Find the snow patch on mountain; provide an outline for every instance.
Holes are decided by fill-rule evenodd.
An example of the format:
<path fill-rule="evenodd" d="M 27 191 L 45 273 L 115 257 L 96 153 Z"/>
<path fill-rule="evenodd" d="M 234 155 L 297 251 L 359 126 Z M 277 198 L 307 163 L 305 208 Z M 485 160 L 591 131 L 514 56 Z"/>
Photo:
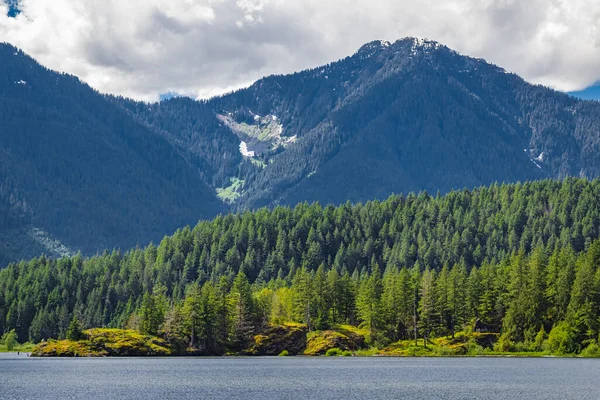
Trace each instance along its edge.
<path fill-rule="evenodd" d="M 544 158 L 544 152 L 541 152 L 538 156 L 534 157 L 533 154 L 537 151 L 534 149 L 524 149 L 524 151 L 528 156 L 529 160 L 538 168 L 543 171 L 543 170 L 542 166 L 537 162 L 543 162 Z"/>
<path fill-rule="evenodd" d="M 543 162 L 544 160 L 545 153 L 543 152 L 541 152 L 535 159 L 540 162 Z"/>
<path fill-rule="evenodd" d="M 364 58 L 368 58 L 376 54 L 379 50 L 384 49 L 392 45 L 390 42 L 382 40 L 375 40 L 364 45 L 360 48 L 356 54 Z"/>
<path fill-rule="evenodd" d="M 411 54 L 416 55 L 420 51 L 424 51 L 422 50 L 428 51 L 438 49 L 444 46 L 440 44 L 441 43 L 423 38 L 416 37 L 412 39 L 413 42 L 411 48 Z"/>
<path fill-rule="evenodd" d="M 276 115 L 268 114 L 264 116 L 259 115 L 247 110 L 252 120 L 241 118 L 235 113 L 227 112 L 217 115 L 217 119 L 231 130 L 241 141 L 239 149 L 241 154 L 245 157 L 253 158 L 258 157 L 263 157 L 265 162 L 268 158 L 269 154 L 281 147 L 285 147 L 296 142 L 296 136 L 284 136 L 284 131 L 283 126 L 279 119 Z"/>
<path fill-rule="evenodd" d="M 246 157 L 254 157 L 256 152 L 248 150 L 248 147 L 246 142 L 245 141 L 241 141 L 239 148 L 241 154 Z"/>

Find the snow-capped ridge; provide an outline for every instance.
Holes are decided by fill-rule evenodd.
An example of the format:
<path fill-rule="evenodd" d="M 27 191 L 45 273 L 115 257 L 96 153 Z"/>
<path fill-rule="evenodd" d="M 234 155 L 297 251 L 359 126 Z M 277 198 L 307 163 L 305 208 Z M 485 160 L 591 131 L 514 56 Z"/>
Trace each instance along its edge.
<path fill-rule="evenodd" d="M 409 45 L 411 55 L 415 55 L 424 52 L 430 52 L 439 49 L 448 49 L 446 46 L 436 41 L 420 37 L 407 37 L 397 40 L 393 43 L 383 40 L 375 40 L 367 43 L 360 47 L 356 54 L 366 58 L 374 55 L 381 51 L 386 50 L 393 49 L 397 51 L 399 48 Z"/>
<path fill-rule="evenodd" d="M 418 37 L 410 38 L 408 39 L 412 41 L 411 54 L 415 54 L 420 51 L 427 51 L 439 49 L 445 47 L 445 46 L 435 41 L 424 38 Z"/>
<path fill-rule="evenodd" d="M 390 47 L 391 43 L 389 41 L 381 40 L 376 40 L 369 42 L 360 47 L 356 54 L 366 57 L 370 57 L 378 51 Z"/>

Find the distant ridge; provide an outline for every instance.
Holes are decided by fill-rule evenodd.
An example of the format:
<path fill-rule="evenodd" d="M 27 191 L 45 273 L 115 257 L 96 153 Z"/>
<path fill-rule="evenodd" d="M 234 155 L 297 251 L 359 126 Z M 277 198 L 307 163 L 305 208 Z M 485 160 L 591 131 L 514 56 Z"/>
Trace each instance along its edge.
<path fill-rule="evenodd" d="M 224 212 L 308 201 L 337 204 L 387 198 L 390 194 L 424 190 L 435 193 L 502 182 L 513 182 L 572 176 L 594 178 L 600 174 L 600 105 L 529 83 L 484 60 L 464 56 L 435 41 L 408 37 L 394 42 L 374 41 L 363 45 L 355 54 L 330 64 L 291 74 L 265 77 L 248 88 L 205 101 L 177 97 L 150 104 L 99 94 L 74 77 L 49 71 L 11 45 L 0 45 L 0 133 L 4 139 L 0 144 L 0 215 L 12 224 L 0 227 L 0 237 L 7 245 L 0 255 L 3 262 L 49 251 L 24 238 L 35 227 L 73 251 L 81 250 L 87 254 L 113 247 L 126 248 L 158 239 L 181 226 Z"/>

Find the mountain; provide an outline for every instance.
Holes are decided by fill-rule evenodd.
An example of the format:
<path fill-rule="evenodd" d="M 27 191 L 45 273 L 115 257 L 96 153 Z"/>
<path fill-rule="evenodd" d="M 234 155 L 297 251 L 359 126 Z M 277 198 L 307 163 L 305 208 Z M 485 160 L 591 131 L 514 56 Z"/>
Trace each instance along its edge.
<path fill-rule="evenodd" d="M 285 77 L 271 77 L 258 82 L 247 90 L 216 100 L 216 107 L 233 112 L 250 108 L 261 114 L 277 113 L 286 132 L 299 138 L 300 145 L 275 157 L 275 161 L 255 176 L 242 203 L 250 207 L 280 202 L 292 204 L 303 200 L 340 203 L 348 199 L 355 201 L 385 196 L 391 192 L 405 192 L 422 189 L 445 192 L 455 188 L 472 187 L 497 181 L 529 180 L 550 177 L 580 176 L 595 177 L 600 173 L 600 160 L 597 156 L 600 142 L 600 105 L 582 102 L 543 87 L 530 85 L 518 77 L 484 61 L 465 57 L 435 42 L 407 39 L 395 43 L 375 42 L 365 45 L 354 56 L 324 67 Z"/>
<path fill-rule="evenodd" d="M 600 103 L 580 100 L 541 86 L 535 86 L 485 61 L 464 56 L 436 42 L 408 37 L 393 43 L 377 41 L 366 44 L 353 55 L 324 66 L 291 74 L 265 77 L 248 88 L 202 102 L 178 97 L 152 104 L 98 94 L 76 78 L 48 71 L 8 44 L 0 50 L 2 121 L 0 132 L 9 139 L 0 144 L 2 176 L 0 183 L 0 217 L 10 222 L 0 228 L 3 260 L 21 258 L 51 247 L 53 254 L 80 249 L 88 253 L 115 246 L 123 248 L 154 240 L 176 228 L 223 211 L 236 211 L 309 201 L 336 204 L 386 198 L 392 193 L 426 190 L 432 193 L 491 184 L 572 176 L 592 178 L 600 176 Z"/>
<path fill-rule="evenodd" d="M 390 193 L 424 190 L 446 192 L 453 189 L 483 185 L 497 181 L 508 182 L 575 176 L 592 178 L 600 175 L 600 104 L 580 100 L 544 87 L 531 85 L 519 77 L 485 61 L 464 56 L 438 43 L 421 39 L 407 38 L 393 43 L 377 41 L 366 44 L 354 55 L 325 66 L 285 76 L 272 76 L 259 80 L 249 88 L 204 102 L 176 99 L 147 107 L 143 104 L 125 104 L 142 123 L 166 131 L 167 137 L 191 150 L 219 174 L 213 185 L 236 210 L 309 201 L 338 204 L 349 200 L 354 202 L 387 197 Z M 219 159 L 210 160 L 204 155 L 216 142 L 221 146 L 217 153 L 225 158 L 226 169 Z M 238 161 L 238 150 L 243 153 L 243 162 Z"/>
<path fill-rule="evenodd" d="M 195 168 L 164 138 L 133 120 L 126 112 L 74 77 L 49 71 L 12 46 L 0 44 L 0 155 L 0 217 L 3 222 L 0 231 L 0 262 L 46 253 L 58 255 L 79 250 L 89 253 L 106 248 L 120 247 L 127 248 L 161 238 L 178 227 L 212 216 L 225 209 L 212 190 L 200 179 Z"/>

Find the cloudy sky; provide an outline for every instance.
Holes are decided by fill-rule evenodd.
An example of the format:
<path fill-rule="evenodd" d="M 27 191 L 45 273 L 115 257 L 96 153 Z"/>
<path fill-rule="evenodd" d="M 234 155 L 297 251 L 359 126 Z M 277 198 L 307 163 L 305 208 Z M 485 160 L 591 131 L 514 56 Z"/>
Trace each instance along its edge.
<path fill-rule="evenodd" d="M 147 100 L 157 100 L 161 93 L 176 92 L 198 97 L 206 97 L 246 85 L 267 74 L 287 73 L 333 61 L 353 53 L 364 43 L 376 39 L 394 40 L 408 36 L 424 37 L 441 42 L 462 53 L 486 59 L 522 76 L 529 81 L 568 91 L 584 88 L 600 80 L 600 1 L 594 0 L 54 0 L 18 0 L 19 15 L 10 11 L 8 4 L 17 0 L 0 0 L 0 40 L 16 45 L 50 68 L 74 74 L 101 91 Z"/>

